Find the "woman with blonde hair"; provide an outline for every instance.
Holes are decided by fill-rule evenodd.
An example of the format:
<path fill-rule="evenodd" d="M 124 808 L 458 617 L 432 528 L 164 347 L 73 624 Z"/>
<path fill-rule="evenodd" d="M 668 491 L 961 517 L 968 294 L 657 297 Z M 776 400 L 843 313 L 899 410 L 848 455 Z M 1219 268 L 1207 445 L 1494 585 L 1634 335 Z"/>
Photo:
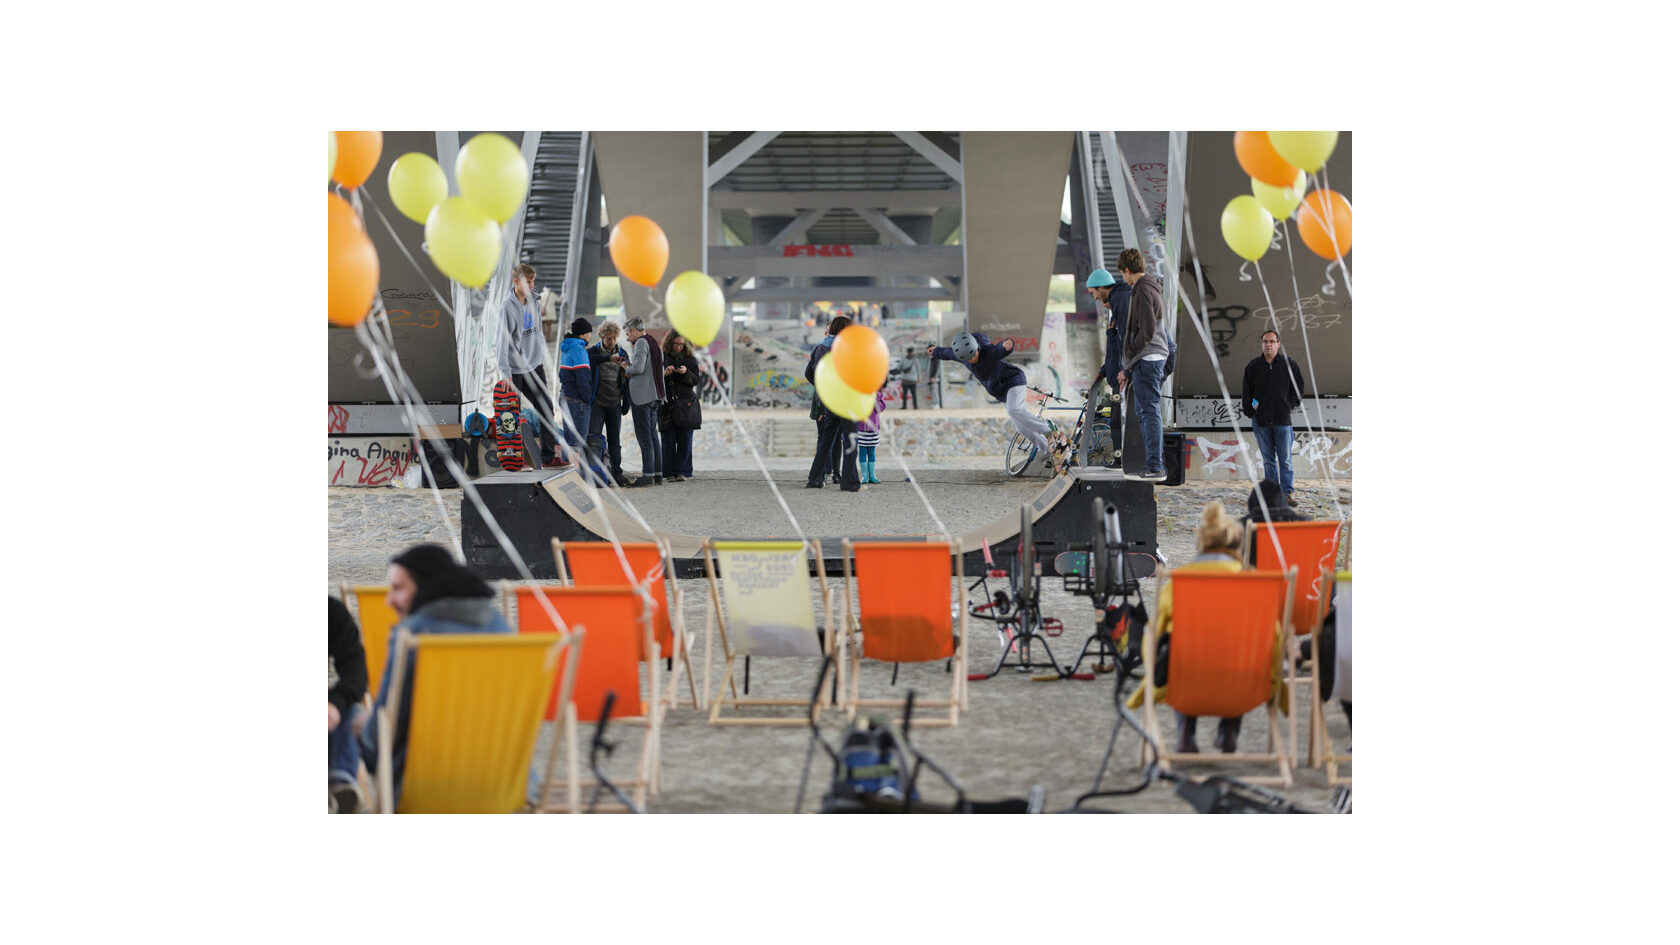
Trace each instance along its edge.
<path fill-rule="evenodd" d="M 1243 536 L 1242 523 L 1229 516 L 1218 501 L 1210 501 L 1204 506 L 1201 521 L 1196 530 L 1198 555 L 1181 570 L 1240 572 L 1243 568 L 1239 557 Z M 1165 639 L 1171 631 L 1172 612 L 1172 587 L 1169 581 L 1161 588 L 1156 617 L 1156 639 Z M 1241 721 L 1241 716 L 1221 719 L 1218 726 L 1217 745 L 1222 753 L 1235 753 Z M 1199 751 L 1195 743 L 1196 717 L 1179 713 L 1179 739 L 1175 751 L 1179 753 L 1194 753 Z M 1129 701 L 1129 707 L 1135 709 L 1142 705 L 1145 689 L 1139 686 Z M 1165 681 L 1158 677 L 1156 690 L 1158 699 L 1166 693 Z M 1158 661 L 1156 669 L 1158 675 L 1164 670 Z"/>

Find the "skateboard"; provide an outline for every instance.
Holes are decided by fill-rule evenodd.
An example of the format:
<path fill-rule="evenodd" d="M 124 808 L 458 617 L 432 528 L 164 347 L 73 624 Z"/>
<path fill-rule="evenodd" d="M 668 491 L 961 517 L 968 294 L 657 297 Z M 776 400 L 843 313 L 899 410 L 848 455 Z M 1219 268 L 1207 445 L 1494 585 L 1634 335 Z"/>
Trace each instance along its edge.
<path fill-rule="evenodd" d="M 521 431 L 520 395 L 509 380 L 500 380 L 494 385 L 493 392 L 495 412 L 495 425 L 498 463 L 507 471 L 518 471 L 525 467 Z"/>
<path fill-rule="evenodd" d="M 543 461 L 539 431 L 541 419 L 534 407 L 526 406 L 521 413 L 520 435 L 526 463 L 531 469 L 542 469 Z"/>

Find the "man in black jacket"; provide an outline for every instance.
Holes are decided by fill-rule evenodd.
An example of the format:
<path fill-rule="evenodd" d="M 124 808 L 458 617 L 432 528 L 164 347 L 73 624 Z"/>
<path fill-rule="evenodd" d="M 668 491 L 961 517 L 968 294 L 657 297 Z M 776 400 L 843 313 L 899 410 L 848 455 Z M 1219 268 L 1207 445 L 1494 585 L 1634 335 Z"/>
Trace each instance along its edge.
<path fill-rule="evenodd" d="M 357 625 L 343 602 L 329 595 L 329 793 L 335 809 L 341 813 L 355 813 L 361 805 L 361 794 L 357 780 L 360 752 L 355 735 L 364 722 L 365 710 L 361 704 L 368 687 L 368 671 Z"/>
<path fill-rule="evenodd" d="M 1263 460 L 1265 477 L 1280 484 L 1290 507 L 1298 506 L 1293 491 L 1291 411 L 1300 406 L 1302 383 L 1299 367 L 1286 355 L 1282 355 L 1278 333 L 1269 329 L 1263 333 L 1261 343 L 1262 355 L 1252 360 L 1243 372 L 1242 409 L 1245 416 L 1251 418 L 1253 430 Z"/>
<path fill-rule="evenodd" d="M 818 422 L 818 447 L 807 477 L 807 488 L 822 488 L 825 476 L 833 464 L 836 452 L 840 453 L 840 487 L 843 492 L 859 492 L 868 489 L 861 482 L 856 460 L 856 422 L 845 419 L 827 410 L 819 397 L 813 392 L 812 418 Z M 805 379 L 815 386 L 815 370 L 820 361 L 831 352 L 835 337 L 852 323 L 848 316 L 841 315 L 834 318 L 829 324 L 825 338 L 813 350 L 805 371 Z"/>

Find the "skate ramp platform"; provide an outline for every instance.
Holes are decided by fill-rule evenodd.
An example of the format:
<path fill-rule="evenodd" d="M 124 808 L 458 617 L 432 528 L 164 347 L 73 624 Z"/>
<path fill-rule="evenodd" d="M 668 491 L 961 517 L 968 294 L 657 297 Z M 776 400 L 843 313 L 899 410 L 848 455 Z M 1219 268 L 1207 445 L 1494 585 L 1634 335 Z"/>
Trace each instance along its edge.
<path fill-rule="evenodd" d="M 678 578 L 704 577 L 701 547 L 708 540 L 755 540 L 796 538 L 790 527 L 772 535 L 731 526 L 728 504 L 740 496 L 730 484 L 694 480 L 680 485 L 656 487 L 682 489 L 693 501 L 695 522 L 707 522 L 711 536 L 647 526 L 625 509 L 607 490 L 590 489 L 576 468 L 493 473 L 474 483 L 490 519 L 462 492 L 462 543 L 468 562 L 486 579 L 521 579 L 521 574 L 498 540 L 489 519 L 500 528 L 536 579 L 558 579 L 549 541 L 557 537 L 563 542 L 611 541 L 630 542 L 663 541 L 669 546 Z M 1156 544 L 1156 506 L 1152 483 L 1126 480 L 1117 469 L 1076 467 L 1070 475 L 1054 477 L 1029 499 L 1034 542 L 1049 574 L 1048 558 L 1074 544 L 1090 543 L 1096 527 L 1092 507 L 1098 498 L 1119 508 L 1126 545 L 1143 577 L 1151 573 Z M 964 550 L 964 574 L 977 577 L 993 567 L 1008 571 L 1016 556 L 1021 523 L 1019 502 L 982 526 L 955 533 Z M 842 574 L 842 540 L 946 541 L 940 533 L 860 532 L 819 538 L 827 574 Z M 618 493 L 634 502 L 639 490 Z"/>

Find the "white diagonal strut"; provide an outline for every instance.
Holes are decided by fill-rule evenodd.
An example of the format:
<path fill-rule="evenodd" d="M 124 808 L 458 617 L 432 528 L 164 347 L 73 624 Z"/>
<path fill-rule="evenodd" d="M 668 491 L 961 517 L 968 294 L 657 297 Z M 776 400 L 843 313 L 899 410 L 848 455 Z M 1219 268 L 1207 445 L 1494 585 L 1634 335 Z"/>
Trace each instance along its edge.
<path fill-rule="evenodd" d="M 959 184 L 963 183 L 963 172 L 961 162 L 947 153 L 919 132 L 911 131 L 893 131 L 895 135 Z"/>
<path fill-rule="evenodd" d="M 886 244 L 912 246 L 919 245 L 911 237 L 881 211 L 871 208 L 858 208 L 854 211 L 878 232 Z M 941 276 L 933 276 L 934 281 L 955 296 L 958 292 L 956 285 L 949 278 Z"/>
<path fill-rule="evenodd" d="M 711 164 L 706 173 L 706 186 L 709 188 L 715 185 L 742 163 L 781 133 L 777 131 L 761 131 L 754 133 L 724 155 L 715 163 Z"/>

